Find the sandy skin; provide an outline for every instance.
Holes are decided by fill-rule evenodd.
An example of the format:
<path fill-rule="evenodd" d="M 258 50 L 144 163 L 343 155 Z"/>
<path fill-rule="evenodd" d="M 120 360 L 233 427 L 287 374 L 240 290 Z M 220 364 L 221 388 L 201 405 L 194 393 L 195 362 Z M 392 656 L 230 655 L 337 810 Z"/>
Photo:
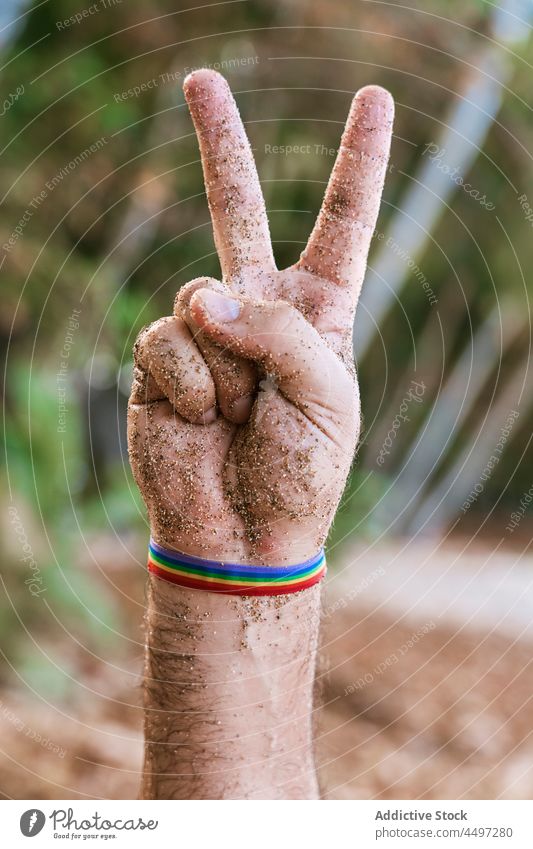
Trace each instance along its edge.
<path fill-rule="evenodd" d="M 218 73 L 202 70 L 189 75 L 183 86 L 200 143 L 207 195 L 222 272 L 222 281 L 204 278 L 190 282 L 178 294 L 173 313 L 142 331 L 135 345 L 135 378 L 130 400 L 128 434 L 131 465 L 148 510 L 152 534 L 161 545 L 198 556 L 269 565 L 295 563 L 313 555 L 323 545 L 347 477 L 359 433 L 359 396 L 351 355 L 352 324 L 378 210 L 390 145 L 394 104 L 389 94 L 378 87 L 364 87 L 354 99 L 318 220 L 300 260 L 282 272 L 275 267 L 264 204 L 251 150 L 235 103 L 226 81 Z"/>

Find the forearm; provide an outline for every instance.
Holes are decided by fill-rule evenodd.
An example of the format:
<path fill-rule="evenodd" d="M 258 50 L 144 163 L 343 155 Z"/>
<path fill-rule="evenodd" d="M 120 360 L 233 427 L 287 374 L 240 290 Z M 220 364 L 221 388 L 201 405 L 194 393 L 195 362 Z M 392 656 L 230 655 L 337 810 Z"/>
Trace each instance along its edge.
<path fill-rule="evenodd" d="M 317 798 L 318 791 L 313 759 L 312 706 L 320 607 L 320 585 L 288 596 L 245 597 L 187 590 L 150 575 L 146 624 L 145 700 L 145 756 L 142 798 L 163 799 L 228 799 L 235 798 L 304 799 Z"/>

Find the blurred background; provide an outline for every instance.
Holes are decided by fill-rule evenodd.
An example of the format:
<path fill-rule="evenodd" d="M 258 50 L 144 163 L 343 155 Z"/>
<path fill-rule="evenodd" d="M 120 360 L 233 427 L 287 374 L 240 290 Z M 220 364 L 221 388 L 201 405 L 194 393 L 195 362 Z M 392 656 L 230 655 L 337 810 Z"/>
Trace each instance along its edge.
<path fill-rule="evenodd" d="M 142 325 L 170 312 L 176 289 L 199 274 L 219 276 L 196 142 L 180 86 L 191 69 L 207 65 L 225 73 L 234 91 L 254 149 L 279 266 L 296 261 L 315 219 L 354 91 L 376 82 L 392 90 L 397 108 L 390 168 L 354 337 L 364 416 L 362 441 L 331 537 L 317 721 L 317 755 L 324 794 L 331 798 L 530 798 L 533 792 L 531 502 L 533 498 L 529 295 L 533 284 L 532 9 L 529 0 L 414 0 L 409 4 L 372 0 L 236 0 L 187 6 L 174 0 L 38 0 L 3 0 L 0 8 L 1 344 L 5 451 L 2 467 L 2 589 L 0 595 L 0 795 L 6 798 L 135 798 L 141 761 L 140 685 L 147 524 L 126 460 L 125 419 L 133 342 Z"/>

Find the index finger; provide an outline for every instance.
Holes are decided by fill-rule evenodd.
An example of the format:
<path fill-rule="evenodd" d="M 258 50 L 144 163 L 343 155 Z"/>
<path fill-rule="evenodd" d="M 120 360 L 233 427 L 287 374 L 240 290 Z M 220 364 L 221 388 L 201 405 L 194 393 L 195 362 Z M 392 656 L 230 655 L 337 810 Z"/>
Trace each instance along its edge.
<path fill-rule="evenodd" d="M 326 191 L 322 206 L 310 238 L 297 266 L 336 283 L 354 286 L 354 298 L 358 297 L 366 266 L 367 255 L 377 219 L 391 142 L 394 104 L 390 93 L 378 86 L 367 86 L 359 91 L 353 99 L 337 158 Z"/>
<path fill-rule="evenodd" d="M 242 278 L 243 271 L 251 266 L 270 271 L 275 270 L 265 206 L 252 152 L 236 104 L 226 80 L 216 72 L 203 69 L 194 72 L 186 78 L 183 88 L 199 141 L 207 196 L 213 225 L 215 242 L 225 280 L 229 282 Z"/>

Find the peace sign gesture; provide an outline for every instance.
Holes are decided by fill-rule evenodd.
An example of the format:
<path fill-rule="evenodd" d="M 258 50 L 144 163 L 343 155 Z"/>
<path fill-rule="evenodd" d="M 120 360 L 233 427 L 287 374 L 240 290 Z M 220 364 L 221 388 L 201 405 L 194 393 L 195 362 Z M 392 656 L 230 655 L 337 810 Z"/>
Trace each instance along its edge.
<path fill-rule="evenodd" d="M 262 194 L 250 147 L 234 100 L 223 76 L 203 69 L 188 76 L 183 86 L 200 144 L 205 183 L 223 281 L 203 278 L 192 281 L 179 291 L 173 316 L 163 318 L 142 331 L 135 345 L 135 374 L 129 409 L 129 453 L 134 475 L 146 502 L 153 538 L 163 546 L 210 559 L 273 565 L 296 564 L 317 553 L 324 542 L 346 480 L 359 432 L 359 400 L 351 353 L 352 324 L 379 206 L 391 139 L 393 103 L 387 91 L 370 85 L 355 96 L 320 213 L 306 248 L 295 265 L 283 271 L 276 270 Z"/>

